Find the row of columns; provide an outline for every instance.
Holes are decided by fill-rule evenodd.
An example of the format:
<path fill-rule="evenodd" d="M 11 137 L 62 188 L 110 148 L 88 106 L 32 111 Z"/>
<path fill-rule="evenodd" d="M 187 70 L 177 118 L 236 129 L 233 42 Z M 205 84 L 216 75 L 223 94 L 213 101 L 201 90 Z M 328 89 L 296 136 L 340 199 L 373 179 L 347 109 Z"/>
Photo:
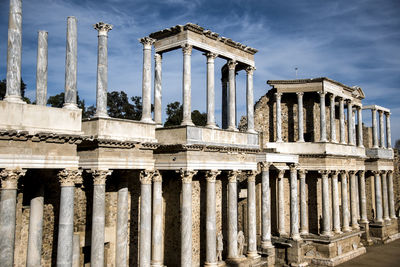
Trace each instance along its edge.
<path fill-rule="evenodd" d="M 388 148 L 388 149 L 392 148 L 391 141 L 391 129 L 390 116 L 390 112 L 386 112 L 382 110 L 379 110 L 375 108 L 371 108 L 372 116 L 372 120 L 373 142 L 373 148 Z M 378 128 L 376 112 L 378 111 L 379 115 L 379 143 L 378 140 Z M 385 136 L 384 117 L 385 115 L 386 123 L 386 146 L 385 143 Z"/>

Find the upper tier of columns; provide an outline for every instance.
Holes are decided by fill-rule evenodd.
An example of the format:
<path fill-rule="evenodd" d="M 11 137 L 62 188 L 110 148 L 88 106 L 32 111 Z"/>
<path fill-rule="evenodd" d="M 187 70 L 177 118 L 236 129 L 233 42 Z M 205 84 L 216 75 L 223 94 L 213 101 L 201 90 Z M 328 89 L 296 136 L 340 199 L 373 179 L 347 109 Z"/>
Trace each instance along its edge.
<path fill-rule="evenodd" d="M 376 107 L 377 106 L 371 106 L 373 107 L 368 107 L 365 109 L 370 109 L 372 113 L 372 137 L 373 135 L 372 142 L 373 148 L 388 148 L 388 149 L 392 148 L 391 139 L 391 131 L 390 112 L 386 110 L 382 110 Z M 379 115 L 379 140 L 378 137 L 378 126 L 377 111 Z M 386 126 L 384 122 L 384 117 L 385 115 L 386 124 Z M 385 133 L 386 135 L 386 145 L 385 142 Z"/>

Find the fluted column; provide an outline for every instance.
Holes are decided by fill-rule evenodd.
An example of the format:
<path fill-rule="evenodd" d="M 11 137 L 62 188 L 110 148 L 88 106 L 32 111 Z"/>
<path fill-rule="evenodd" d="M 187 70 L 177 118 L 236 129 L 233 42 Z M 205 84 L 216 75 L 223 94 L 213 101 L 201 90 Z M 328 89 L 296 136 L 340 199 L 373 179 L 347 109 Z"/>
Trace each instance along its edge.
<path fill-rule="evenodd" d="M 344 112 L 344 100 L 341 96 L 339 99 L 339 113 L 340 125 L 339 123 L 340 129 L 340 143 L 342 144 L 346 144 L 345 133 L 345 119 Z"/>
<path fill-rule="evenodd" d="M 358 146 L 360 147 L 364 147 L 363 142 L 363 128 L 362 123 L 362 108 L 361 106 L 357 106 L 357 110 L 358 126 Z"/>
<path fill-rule="evenodd" d="M 246 68 L 247 78 L 247 88 L 246 92 L 247 108 L 247 132 L 252 133 L 257 133 L 254 129 L 254 98 L 253 79 L 253 75 L 255 68 L 255 67 L 250 66 Z"/>
<path fill-rule="evenodd" d="M 155 171 L 152 178 L 153 184 L 153 199 L 152 222 L 152 231 L 151 229 L 152 237 L 152 254 L 151 267 L 164 267 L 163 260 L 163 247 L 164 243 L 163 232 L 163 209 L 162 186 L 162 177 L 159 171 Z"/>
<path fill-rule="evenodd" d="M 227 64 L 228 64 L 229 74 L 229 90 L 228 97 L 229 95 L 228 108 L 228 129 L 231 130 L 237 131 L 236 124 L 236 74 L 235 67 L 236 69 L 237 62 L 233 60 L 229 60 Z"/>
<path fill-rule="evenodd" d="M 324 92 L 318 92 L 318 93 L 320 96 L 320 142 L 327 142 L 326 129 L 326 122 L 325 103 L 325 97 L 326 93 Z"/>
<path fill-rule="evenodd" d="M 353 119 L 352 104 L 351 100 L 347 100 L 347 117 L 348 135 L 348 144 L 350 145 L 354 145 L 353 138 Z"/>
<path fill-rule="evenodd" d="M 282 126 L 281 107 L 281 99 L 282 93 L 278 92 L 276 94 L 275 92 L 276 102 L 276 142 L 282 142 Z"/>
<path fill-rule="evenodd" d="M 367 205 L 366 194 L 365 175 L 365 171 L 359 171 L 359 179 L 360 197 L 360 203 L 361 223 L 368 223 L 367 212 Z"/>
<path fill-rule="evenodd" d="M 386 221 L 390 221 L 389 214 L 388 196 L 387 177 L 387 173 L 386 171 L 382 171 L 381 173 L 382 177 L 382 191 L 383 209 L 383 219 Z"/>
<path fill-rule="evenodd" d="M 378 135 L 377 122 L 376 113 L 376 109 L 372 108 L 374 109 L 371 109 L 372 115 L 372 123 L 373 139 L 373 148 L 378 148 Z"/>
<path fill-rule="evenodd" d="M 151 202 L 152 194 L 152 177 L 155 171 L 148 170 L 144 170 L 140 172 L 141 191 L 140 200 L 140 227 L 139 260 L 139 267 L 146 267 L 150 266 L 151 262 L 151 238 L 152 240 L 151 231 L 151 218 L 152 220 L 151 208 L 152 200 Z"/>
<path fill-rule="evenodd" d="M 334 233 L 338 234 L 341 233 L 340 224 L 340 217 L 339 198 L 338 178 L 338 172 L 336 171 L 332 171 L 332 205 L 333 225 L 333 229 Z"/>
<path fill-rule="evenodd" d="M 304 235 L 308 234 L 308 218 L 307 208 L 306 187 L 306 175 L 307 171 L 305 170 L 299 170 L 300 184 L 300 234 Z"/>
<path fill-rule="evenodd" d="M 193 123 L 191 119 L 191 60 L 192 46 L 188 44 L 186 44 L 182 46 L 183 58 L 183 94 L 182 98 L 183 102 L 183 119 L 181 125 L 193 125 Z"/>
<path fill-rule="evenodd" d="M 298 141 L 296 142 L 304 142 L 304 126 L 303 109 L 303 97 L 304 93 L 302 92 L 297 92 L 298 110 Z"/>
<path fill-rule="evenodd" d="M 383 221 L 382 212 L 382 201 L 381 182 L 380 171 L 374 171 L 375 181 L 375 210 L 376 208 L 375 215 L 375 222 L 380 223 L 384 222 Z"/>
<path fill-rule="evenodd" d="M 115 260 L 116 260 L 115 267 L 128 267 L 128 232 L 129 210 L 129 194 L 127 180 L 123 178 L 120 182 L 118 192 L 117 209 L 116 242 L 116 247 Z"/>
<path fill-rule="evenodd" d="M 279 208 L 278 215 L 278 232 L 280 236 L 283 236 L 287 234 L 285 228 L 285 207 L 284 188 L 284 176 L 285 170 L 279 168 L 278 173 L 278 210 Z"/>
<path fill-rule="evenodd" d="M 381 148 L 385 148 L 385 144 L 384 139 L 385 141 L 384 132 L 384 127 L 383 112 L 382 110 L 378 110 L 379 116 L 379 128 L 380 132 L 379 137 L 379 147 Z"/>
<path fill-rule="evenodd" d="M 387 175 L 388 181 L 388 192 L 389 208 L 390 218 L 392 219 L 396 219 L 395 207 L 394 202 L 394 196 L 393 179 L 393 172 L 394 171 L 390 170 Z"/>
<path fill-rule="evenodd" d="M 386 120 L 386 131 L 387 147 L 388 149 L 392 148 L 391 141 L 391 127 L 390 116 L 390 112 L 385 112 Z"/>
<path fill-rule="evenodd" d="M 320 171 L 322 179 L 322 230 L 321 235 L 329 236 L 332 235 L 331 230 L 331 222 L 329 204 L 329 197 L 330 199 L 329 190 L 329 183 L 328 176 L 330 172 L 328 171 Z"/>
<path fill-rule="evenodd" d="M 67 38 L 66 53 L 65 76 L 65 91 L 64 108 L 74 109 L 78 109 L 77 102 L 77 19 L 74 17 L 67 17 Z"/>
<path fill-rule="evenodd" d="M 61 188 L 60 199 L 59 218 L 58 233 L 57 256 L 57 267 L 69 267 L 72 265 L 73 257 L 73 230 L 74 214 L 74 193 L 75 183 L 81 183 L 82 179 L 81 174 L 83 173 L 79 170 L 75 170 L 65 169 L 58 173 L 58 177 L 60 182 Z"/>
<path fill-rule="evenodd" d="M 254 258 L 259 257 L 257 250 L 257 237 L 256 214 L 256 190 L 255 181 L 257 173 L 256 171 L 249 171 L 245 173 L 247 177 L 248 186 L 247 191 L 247 213 L 248 225 L 247 223 L 248 229 L 248 239 L 247 256 L 250 258 Z"/>
<path fill-rule="evenodd" d="M 271 236 L 271 198 L 270 193 L 269 174 L 269 170 L 270 164 L 266 162 L 261 162 L 262 180 L 262 202 L 261 204 L 262 208 L 261 219 L 262 229 L 261 244 L 262 248 L 266 249 L 272 247 Z"/>
<path fill-rule="evenodd" d="M 142 84 L 142 112 L 141 121 L 148 123 L 153 123 L 151 116 L 151 59 L 152 45 L 154 44 L 155 40 L 149 37 L 144 37 L 139 40 L 143 46 L 143 61 Z"/>
<path fill-rule="evenodd" d="M 207 124 L 206 126 L 210 128 L 216 128 L 215 115 L 215 80 L 214 61 L 215 59 L 218 55 L 214 53 L 208 52 L 207 54 L 206 52 L 207 60 Z"/>
<path fill-rule="evenodd" d="M 291 233 L 291 237 L 293 240 L 297 240 L 301 239 L 299 232 L 299 223 L 298 198 L 297 177 L 297 166 L 293 164 L 290 167 L 290 201 Z"/>
<path fill-rule="evenodd" d="M 343 219 L 342 224 L 342 230 L 343 232 L 347 232 L 351 231 L 351 230 L 349 226 L 350 214 L 348 204 L 348 187 L 347 172 L 343 171 L 340 172 L 341 176 L 341 181 L 342 201 L 342 215 Z"/>
<path fill-rule="evenodd" d="M 238 220 L 237 213 L 237 177 L 239 173 L 238 171 L 229 171 L 228 176 L 228 213 L 227 217 L 228 223 L 227 222 L 228 228 L 228 232 L 227 243 L 228 249 L 227 258 L 237 258 L 238 256 L 237 235 L 238 231 L 237 226 L 237 218 Z"/>
<path fill-rule="evenodd" d="M 5 169 L 0 172 L 1 183 L 2 187 L 1 191 L 0 208 L 0 265 L 6 267 L 13 266 L 14 258 L 15 232 L 16 220 L 16 202 L 18 181 L 20 177 L 24 176 L 27 170 L 15 169 Z"/>
<path fill-rule="evenodd" d="M 48 67 L 48 32 L 44 31 L 39 31 L 38 34 L 37 62 L 36 75 L 36 104 L 44 106 L 47 104 L 47 89 Z"/>
<path fill-rule="evenodd" d="M 155 53 L 154 57 L 155 63 L 154 85 L 154 120 L 157 125 L 161 125 L 162 123 L 162 54 L 160 53 Z"/>
<path fill-rule="evenodd" d="M 355 171 L 349 171 L 350 181 L 350 187 L 351 207 L 351 225 L 353 229 L 359 229 L 359 226 L 357 220 L 357 199 L 356 201 L 357 195 L 356 180 Z"/>
<path fill-rule="evenodd" d="M 21 93 L 21 65 L 22 43 L 22 0 L 10 0 L 9 13 L 8 36 L 7 64 L 6 86 L 6 90 L 5 101 L 19 103 L 26 103 L 22 100 Z"/>
<path fill-rule="evenodd" d="M 335 95 L 331 94 L 330 94 L 330 138 L 331 142 L 336 143 L 336 130 L 335 113 Z"/>

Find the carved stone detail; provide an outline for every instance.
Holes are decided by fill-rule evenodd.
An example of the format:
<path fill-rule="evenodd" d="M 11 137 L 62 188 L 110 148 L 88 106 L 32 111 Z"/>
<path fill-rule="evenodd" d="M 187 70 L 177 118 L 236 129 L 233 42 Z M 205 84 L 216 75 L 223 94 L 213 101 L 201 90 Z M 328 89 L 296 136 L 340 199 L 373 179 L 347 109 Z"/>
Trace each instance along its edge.
<path fill-rule="evenodd" d="M 92 171 L 88 171 L 88 173 L 91 173 L 93 177 L 93 184 L 96 185 L 103 185 L 107 182 L 106 181 L 107 176 L 111 175 L 112 171 L 110 170 L 90 170 Z"/>
<path fill-rule="evenodd" d="M 74 169 L 63 169 L 65 170 L 61 170 L 58 174 L 59 181 L 61 186 L 74 186 L 77 182 L 77 184 L 82 183 L 82 170 Z"/>
<path fill-rule="evenodd" d="M 227 63 L 228 67 L 228 69 L 234 70 L 236 66 L 238 63 L 237 62 L 233 60 L 229 60 Z"/>
<path fill-rule="evenodd" d="M 144 170 L 140 172 L 140 180 L 141 184 L 151 184 L 153 176 L 155 172 L 154 170 Z"/>
<path fill-rule="evenodd" d="M 182 51 L 184 55 L 191 55 L 193 46 L 188 44 L 184 44 L 183 46 L 182 44 Z"/>
<path fill-rule="evenodd" d="M 256 178 L 256 175 L 260 172 L 253 170 L 249 171 L 246 171 L 244 172 L 247 177 L 248 182 L 255 182 Z"/>
<path fill-rule="evenodd" d="M 182 181 L 182 183 L 192 183 L 192 179 L 195 174 L 197 174 L 197 171 L 191 170 L 186 170 L 180 169 L 180 170 L 176 172 L 179 173 L 181 177 Z"/>
<path fill-rule="evenodd" d="M 1 171 L 0 174 L 2 189 L 17 189 L 18 181 L 20 177 L 25 175 L 26 171 L 27 170 L 21 169 L 5 169 Z"/>
<path fill-rule="evenodd" d="M 107 36 L 108 33 L 111 29 L 112 31 L 113 25 L 102 22 L 99 22 L 93 25 L 94 29 L 98 31 L 99 33 L 99 35 L 103 35 Z"/>
<path fill-rule="evenodd" d="M 153 44 L 154 44 L 156 40 L 152 38 L 145 36 L 147 37 L 144 37 L 139 40 L 140 42 L 141 43 L 142 43 L 145 49 L 150 49 Z"/>
<path fill-rule="evenodd" d="M 209 170 L 211 171 L 207 171 L 206 174 L 206 179 L 208 182 L 212 182 L 215 183 L 216 179 L 216 178 L 221 172 L 222 171 L 214 170 Z"/>
<path fill-rule="evenodd" d="M 248 66 L 248 68 L 247 66 L 245 70 L 248 76 L 249 75 L 253 75 L 254 71 L 255 69 L 256 71 L 256 68 L 252 66 Z"/>
<path fill-rule="evenodd" d="M 240 171 L 235 170 L 233 171 L 229 171 L 228 174 L 228 181 L 231 182 L 237 182 L 237 177 L 240 173 Z"/>
<path fill-rule="evenodd" d="M 266 162 L 259 162 L 259 167 L 261 170 L 262 171 L 269 171 L 269 169 L 271 165 L 271 163 L 264 161 Z"/>
<path fill-rule="evenodd" d="M 155 170 L 153 174 L 152 181 L 155 182 L 162 182 L 162 176 L 158 170 Z"/>
<path fill-rule="evenodd" d="M 207 58 L 208 59 L 212 59 L 213 60 L 218 57 L 218 54 L 210 52 L 209 52 L 205 53 L 205 54 Z"/>

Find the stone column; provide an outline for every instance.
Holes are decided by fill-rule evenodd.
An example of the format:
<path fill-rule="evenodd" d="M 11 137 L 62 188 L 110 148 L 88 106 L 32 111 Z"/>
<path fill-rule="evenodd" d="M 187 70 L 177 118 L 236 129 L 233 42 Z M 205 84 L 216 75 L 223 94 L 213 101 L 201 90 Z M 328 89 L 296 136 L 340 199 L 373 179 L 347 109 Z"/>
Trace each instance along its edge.
<path fill-rule="evenodd" d="M 345 130 L 344 107 L 344 100 L 341 96 L 339 99 L 339 104 L 340 126 L 340 143 L 342 144 L 346 144 L 345 135 Z"/>
<path fill-rule="evenodd" d="M 254 129 L 254 96 L 253 83 L 253 73 L 255 69 L 255 67 L 250 66 L 246 68 L 247 78 L 247 88 L 246 92 L 247 106 L 247 132 L 252 133 L 257 133 Z"/>
<path fill-rule="evenodd" d="M 26 170 L 16 169 L 5 169 L 0 172 L 1 183 L 2 187 L 1 191 L 0 208 L 0 262 L 1 266 L 13 266 L 14 258 L 15 232 L 16 220 L 16 205 L 17 189 L 18 181 L 20 177 L 25 175 Z"/>
<path fill-rule="evenodd" d="M 180 172 L 182 181 L 182 196 L 181 219 L 181 267 L 192 267 L 192 180 L 193 176 L 197 173 L 197 171 L 189 170 L 182 170 L 181 168 Z"/>
<path fill-rule="evenodd" d="M 276 94 L 275 92 L 276 102 L 276 142 L 282 142 L 282 127 L 281 108 L 281 99 L 282 93 L 278 92 Z"/>
<path fill-rule="evenodd" d="M 352 132 L 353 144 L 355 145 L 357 144 L 356 135 L 356 111 L 357 110 L 353 109 L 352 114 L 352 121 L 353 125 L 352 126 Z"/>
<path fill-rule="evenodd" d="M 365 175 L 365 171 L 359 171 L 359 179 L 360 197 L 360 203 L 361 223 L 368 223 L 367 212 L 367 205 L 366 194 Z"/>
<path fill-rule="evenodd" d="M 142 85 L 142 114 L 141 121 L 147 123 L 154 123 L 151 117 L 151 55 L 152 45 L 154 44 L 155 40 L 149 37 L 146 37 L 139 39 L 143 46 L 143 62 Z"/>
<path fill-rule="evenodd" d="M 160 53 L 155 53 L 154 57 L 155 63 L 154 85 L 154 120 L 157 125 L 161 125 L 162 123 L 162 54 Z"/>
<path fill-rule="evenodd" d="M 96 102 L 96 110 L 95 117 L 109 117 L 107 113 L 107 99 L 108 77 L 108 49 L 107 45 L 108 33 L 112 28 L 113 26 L 104 22 L 100 22 L 93 25 L 94 29 L 98 31 L 98 52 L 97 65 Z"/>
<path fill-rule="evenodd" d="M 349 171 L 350 181 L 350 187 L 351 207 L 351 225 L 353 229 L 359 229 L 359 226 L 357 220 L 357 199 L 356 201 L 357 195 L 356 180 L 355 171 Z"/>
<path fill-rule="evenodd" d="M 222 85 L 222 97 L 221 95 L 222 104 L 221 102 L 222 110 L 221 115 L 222 129 L 227 129 L 228 127 L 228 88 L 227 90 L 228 84 L 227 79 L 226 77 L 222 77 L 221 81 Z"/>
<path fill-rule="evenodd" d="M 353 115 L 352 108 L 352 104 L 351 100 L 348 100 L 347 103 L 347 117 L 348 135 L 348 144 L 350 145 L 354 145 L 353 138 L 353 118 L 352 113 Z"/>
<path fill-rule="evenodd" d="M 73 252 L 72 267 L 79 267 L 81 266 L 80 261 L 80 236 L 78 232 L 78 234 L 74 233 L 73 236 Z"/>
<path fill-rule="evenodd" d="M 382 171 L 381 173 L 382 177 L 382 188 L 383 212 L 383 219 L 386 221 L 390 221 L 389 213 L 388 196 L 387 177 L 387 173 L 386 171 Z"/>
<path fill-rule="evenodd" d="M 192 46 L 188 44 L 186 44 L 182 46 L 183 58 L 183 95 L 182 99 L 183 103 L 183 120 L 181 124 L 182 125 L 193 125 L 193 123 L 191 119 L 191 60 Z"/>
<path fill-rule="evenodd" d="M 387 147 L 388 149 L 392 148 L 391 141 L 391 129 L 390 116 L 390 112 L 385 112 L 386 120 L 386 131 Z"/>
<path fill-rule="evenodd" d="M 236 119 L 236 78 L 236 74 L 235 70 L 237 63 L 237 62 L 233 60 L 229 60 L 227 64 L 228 64 L 229 74 L 229 90 L 228 97 L 229 95 L 228 108 L 228 129 L 230 130 L 237 131 L 236 124 L 235 125 Z"/>
<path fill-rule="evenodd" d="M 151 238 L 152 240 L 151 231 L 151 224 L 152 216 L 151 212 L 152 196 L 152 178 L 154 171 L 144 170 L 140 172 L 141 191 L 140 200 L 140 234 L 139 241 L 140 239 L 139 248 L 139 267 L 146 267 L 150 266 L 151 262 Z"/>
<path fill-rule="evenodd" d="M 339 198 L 338 178 L 338 172 L 336 171 L 332 171 L 332 205 L 333 225 L 333 229 L 334 233 L 339 234 L 341 233 L 340 224 L 340 217 Z"/>
<path fill-rule="evenodd" d="M 297 178 L 297 166 L 293 164 L 290 167 L 290 201 L 291 233 L 291 237 L 293 240 L 297 240 L 301 239 L 299 232 L 299 222 L 298 199 Z"/>
<path fill-rule="evenodd" d="M 336 130 L 335 113 L 335 95 L 331 94 L 330 95 L 330 132 L 331 142 L 336 143 L 337 143 L 336 138 Z"/>
<path fill-rule="evenodd" d="M 57 267 L 69 267 L 72 265 L 73 257 L 73 238 L 74 206 L 74 195 L 75 183 L 81 179 L 81 170 L 64 169 L 58 173 L 58 177 L 60 182 L 61 188 L 60 198 L 59 219 L 58 233 L 57 256 Z"/>
<path fill-rule="evenodd" d="M 306 188 L 306 175 L 307 171 L 305 170 L 299 170 L 300 184 L 300 230 L 300 234 L 304 235 L 308 234 L 308 217 L 307 209 Z"/>
<path fill-rule="evenodd" d="M 270 193 L 269 174 L 269 170 L 270 164 L 266 162 L 261 162 L 262 180 L 262 201 L 261 205 L 262 207 L 261 220 L 262 228 L 261 245 L 263 249 L 267 249 L 272 247 L 271 236 L 271 198 Z"/>
<path fill-rule="evenodd" d="M 67 37 L 66 52 L 65 75 L 65 91 L 64 108 L 74 109 L 78 109 L 77 102 L 77 19 L 74 17 L 67 17 Z"/>
<path fill-rule="evenodd" d="M 116 246 L 116 251 L 115 255 L 116 263 L 115 262 L 116 267 L 128 267 L 128 256 L 127 258 L 128 250 L 128 232 L 129 210 L 129 196 L 127 180 L 125 179 L 121 179 L 118 191 L 117 213 Z"/>
<path fill-rule="evenodd" d="M 47 102 L 47 89 L 48 67 L 48 32 L 44 31 L 38 31 L 38 42 L 37 57 L 36 80 L 36 105 L 46 106 Z"/>
<path fill-rule="evenodd" d="M 44 183 L 39 183 L 36 191 L 30 202 L 29 226 L 28 241 L 27 255 L 26 266 L 30 267 L 41 266 L 41 252 L 42 244 L 43 222 L 44 192 Z"/>
<path fill-rule="evenodd" d="M 246 173 L 248 185 L 247 192 L 247 208 L 248 230 L 248 240 L 247 253 L 247 257 L 251 258 L 255 258 L 259 257 L 257 250 L 257 240 L 256 205 L 256 188 L 255 181 L 257 173 L 256 171 L 248 171 Z"/>
<path fill-rule="evenodd" d="M 361 106 L 357 106 L 358 128 L 358 146 L 363 148 L 364 147 L 363 142 L 363 137 L 362 114 L 362 108 Z"/>
<path fill-rule="evenodd" d="M 112 171 L 108 170 L 92 170 L 88 172 L 91 173 L 93 178 L 93 200 L 92 223 L 91 246 L 91 265 L 99 267 L 104 266 L 104 255 L 105 223 L 105 192 L 106 180 L 107 176 L 111 175 Z"/>
<path fill-rule="evenodd" d="M 326 92 L 318 92 L 318 93 L 320 96 L 320 142 L 327 142 L 326 129 L 326 122 L 325 103 L 325 98 Z"/>
<path fill-rule="evenodd" d="M 388 194 L 389 208 L 390 218 L 392 219 L 396 219 L 395 207 L 394 202 L 394 196 L 393 179 L 393 171 L 391 170 L 389 170 L 387 175 L 388 181 Z"/>
<path fill-rule="evenodd" d="M 372 108 L 374 109 L 371 109 L 372 115 L 372 123 L 373 139 L 373 148 L 378 148 L 378 137 L 377 122 L 376 113 L 376 109 Z"/>
<path fill-rule="evenodd" d="M 375 207 L 376 211 L 375 212 L 375 222 L 379 223 L 383 223 L 382 214 L 382 199 L 381 186 L 381 182 L 380 171 L 374 171 L 375 181 Z"/>
<path fill-rule="evenodd" d="M 163 246 L 164 242 L 163 229 L 163 209 L 162 186 L 162 177 L 159 171 L 155 171 L 152 179 L 153 181 L 153 200 L 152 229 L 151 234 L 152 232 L 152 254 L 151 267 L 164 267 L 163 260 Z"/>
<path fill-rule="evenodd" d="M 216 229 L 216 187 L 215 189 L 216 178 L 221 172 L 216 170 L 206 171 L 207 189 L 206 222 L 206 255 L 205 266 L 218 266 L 216 251 L 217 250 L 216 237 L 217 236 Z"/>
<path fill-rule="evenodd" d="M 348 204 L 348 194 L 347 175 L 346 171 L 341 171 L 341 180 L 342 200 L 342 213 L 343 218 L 342 225 L 342 230 L 343 232 L 347 232 L 351 231 L 349 224 L 350 216 Z"/>
<path fill-rule="evenodd" d="M 296 142 L 304 142 L 304 127 L 303 110 L 303 97 L 304 93 L 302 92 L 297 92 L 298 108 L 298 141 Z"/>
<path fill-rule="evenodd" d="M 322 226 L 322 230 L 321 235 L 330 236 L 332 235 L 331 230 L 331 224 L 329 198 L 330 198 L 329 191 L 329 183 L 328 176 L 330 172 L 331 171 L 320 171 L 322 178 L 322 219 L 323 221 Z"/>
<path fill-rule="evenodd" d="M 215 75 L 214 66 L 214 61 L 215 59 L 218 55 L 214 53 L 208 52 L 207 54 L 206 52 L 207 60 L 207 124 L 206 126 L 210 128 L 216 128 L 215 115 L 215 82 L 214 73 Z"/>
<path fill-rule="evenodd" d="M 5 101 L 19 103 L 26 103 L 22 100 L 21 93 L 21 65 L 22 43 L 22 0 L 10 0 L 9 16 L 8 33 L 8 42 L 7 59 L 6 90 Z"/>
<path fill-rule="evenodd" d="M 385 148 L 385 144 L 384 139 L 385 141 L 384 132 L 384 127 L 383 112 L 382 110 L 378 110 L 379 116 L 379 122 L 380 136 L 379 147 L 384 148 Z"/>
<path fill-rule="evenodd" d="M 288 235 L 287 234 L 285 228 L 285 209 L 284 184 L 284 176 L 285 170 L 279 168 L 278 173 L 278 210 L 279 208 L 278 217 L 278 232 L 280 236 Z"/>
<path fill-rule="evenodd" d="M 238 257 L 237 235 L 238 231 L 237 226 L 237 218 L 238 220 L 237 213 L 237 177 L 239 173 L 238 171 L 228 171 L 228 178 L 229 181 L 228 186 L 228 210 L 227 219 L 228 231 L 227 244 L 228 250 L 227 257 L 231 259 Z"/>

